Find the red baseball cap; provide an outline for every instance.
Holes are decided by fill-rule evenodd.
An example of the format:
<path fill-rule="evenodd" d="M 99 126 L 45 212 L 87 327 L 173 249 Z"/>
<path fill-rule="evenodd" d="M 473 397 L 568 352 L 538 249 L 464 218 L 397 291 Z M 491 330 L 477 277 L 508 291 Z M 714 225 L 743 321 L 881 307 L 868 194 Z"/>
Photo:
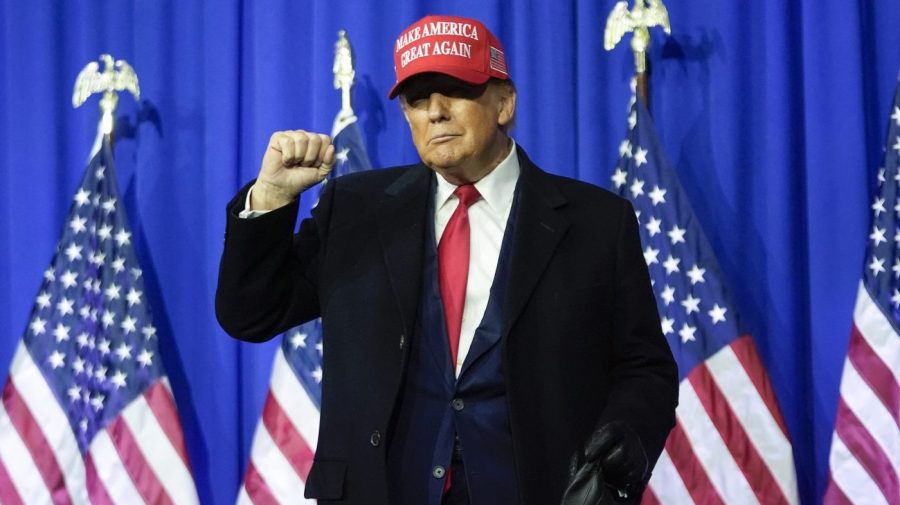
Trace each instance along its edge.
<path fill-rule="evenodd" d="M 400 86 L 408 79 L 415 75 L 428 72 L 435 72 L 445 74 L 475 85 L 483 84 L 493 77 L 504 80 L 509 79 L 507 64 L 503 46 L 495 36 L 478 20 L 454 16 L 426 16 L 405 29 L 397 39 L 395 44 L 394 65 L 396 76 L 396 81 L 387 98 L 392 99 L 398 94 Z"/>

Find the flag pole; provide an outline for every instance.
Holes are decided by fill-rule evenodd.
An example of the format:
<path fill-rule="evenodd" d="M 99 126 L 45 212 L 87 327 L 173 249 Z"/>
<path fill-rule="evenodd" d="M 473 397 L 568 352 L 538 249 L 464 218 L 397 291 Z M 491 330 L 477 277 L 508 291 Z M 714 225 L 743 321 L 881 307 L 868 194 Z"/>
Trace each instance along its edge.
<path fill-rule="evenodd" d="M 635 0 L 633 9 L 629 12 L 627 1 L 622 0 L 616 3 L 608 17 L 604 33 L 604 48 L 610 52 L 621 40 L 626 33 L 632 33 L 631 47 L 635 58 L 635 69 L 636 93 L 644 102 L 649 110 L 649 87 L 650 71 L 646 53 L 650 45 L 649 28 L 656 26 L 662 27 L 667 35 L 672 34 L 667 10 L 661 0 Z"/>
<path fill-rule="evenodd" d="M 339 30 L 338 39 L 335 45 L 335 53 L 333 66 L 334 80 L 334 88 L 341 91 L 342 105 L 334 123 L 333 132 L 333 138 L 345 126 L 356 119 L 351 100 L 351 90 L 355 80 L 354 56 L 350 42 L 344 30 Z"/>

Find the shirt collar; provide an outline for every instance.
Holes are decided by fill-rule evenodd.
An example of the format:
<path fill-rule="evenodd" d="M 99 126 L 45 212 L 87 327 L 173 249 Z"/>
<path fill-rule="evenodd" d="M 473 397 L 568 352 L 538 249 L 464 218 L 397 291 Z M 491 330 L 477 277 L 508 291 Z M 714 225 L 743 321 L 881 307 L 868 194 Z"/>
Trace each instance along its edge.
<path fill-rule="evenodd" d="M 520 167 L 517 154 L 517 147 L 514 140 L 510 152 L 504 160 L 488 174 L 474 184 L 484 200 L 495 213 L 502 214 L 511 206 L 517 181 L 520 173 Z M 435 198 L 436 210 L 447 204 L 457 187 L 436 174 L 437 186 Z"/>

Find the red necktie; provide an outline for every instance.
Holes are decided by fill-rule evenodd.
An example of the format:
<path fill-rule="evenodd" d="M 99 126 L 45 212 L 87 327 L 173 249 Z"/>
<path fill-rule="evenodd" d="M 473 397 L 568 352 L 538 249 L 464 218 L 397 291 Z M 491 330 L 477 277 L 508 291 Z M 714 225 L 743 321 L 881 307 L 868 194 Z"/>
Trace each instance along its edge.
<path fill-rule="evenodd" d="M 462 316 L 465 299 L 470 253 L 470 228 L 468 216 L 468 207 L 482 197 L 472 183 L 460 186 L 454 191 L 454 195 L 459 199 L 459 203 L 447 224 L 439 243 L 438 250 L 439 285 L 444 310 L 452 362 L 455 370 L 457 359 Z"/>

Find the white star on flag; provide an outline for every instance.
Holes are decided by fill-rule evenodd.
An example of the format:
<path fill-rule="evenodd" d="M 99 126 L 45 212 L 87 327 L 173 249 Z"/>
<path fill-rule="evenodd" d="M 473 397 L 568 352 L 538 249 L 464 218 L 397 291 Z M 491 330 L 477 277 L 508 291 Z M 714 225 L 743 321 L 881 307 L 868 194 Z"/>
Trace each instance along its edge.
<path fill-rule="evenodd" d="M 877 198 L 871 207 L 875 212 L 876 217 L 880 215 L 881 213 L 886 211 L 885 206 L 885 198 Z"/>
<path fill-rule="evenodd" d="M 689 277 L 692 285 L 705 282 L 704 275 L 706 271 L 705 269 L 701 268 L 696 264 L 695 264 L 692 269 L 687 272 L 687 274 Z"/>
<path fill-rule="evenodd" d="M 82 257 L 81 250 L 82 252 L 83 247 L 79 246 L 74 243 L 71 243 L 64 252 L 70 262 L 81 259 Z"/>
<path fill-rule="evenodd" d="M 873 230 L 869 236 L 870 240 L 871 238 L 875 243 L 876 248 L 881 242 L 886 242 L 887 240 L 885 237 L 886 230 L 876 226 Z"/>
<path fill-rule="evenodd" d="M 657 258 L 659 251 L 658 249 L 654 249 L 648 245 L 643 254 L 646 262 L 648 266 L 652 264 L 659 263 Z"/>
<path fill-rule="evenodd" d="M 658 186 L 654 185 L 654 189 L 650 192 L 648 196 L 650 197 L 653 204 L 655 206 L 661 203 L 666 203 L 665 196 L 667 190 L 663 189 Z"/>
<path fill-rule="evenodd" d="M 674 319 L 669 318 L 664 316 L 661 321 L 661 325 L 662 331 L 664 335 L 668 335 L 674 332 Z"/>
<path fill-rule="evenodd" d="M 618 188 L 626 184 L 627 180 L 627 173 L 619 168 L 616 169 L 611 179 L 616 186 Z"/>
<path fill-rule="evenodd" d="M 74 197 L 74 201 L 77 203 L 78 207 L 80 207 L 88 203 L 90 194 L 88 191 L 83 188 L 79 188 L 79 190 Z"/>
<path fill-rule="evenodd" d="M 684 323 L 682 327 L 677 334 L 681 337 L 682 343 L 686 343 L 690 341 L 695 341 L 696 339 L 694 335 L 696 328 L 688 325 L 687 323 Z"/>
<path fill-rule="evenodd" d="M 634 153 L 634 160 L 637 167 L 647 163 L 648 150 L 638 147 Z"/>
<path fill-rule="evenodd" d="M 644 185 L 644 181 L 637 179 L 635 179 L 632 184 L 630 188 L 632 194 L 634 198 L 644 194 L 643 185 Z"/>
<path fill-rule="evenodd" d="M 716 304 L 708 313 L 712 320 L 712 323 L 715 324 L 726 321 L 725 314 L 727 311 L 727 309 Z"/>
<path fill-rule="evenodd" d="M 295 350 L 299 348 L 306 348 L 306 341 L 307 335 L 300 332 L 296 332 L 291 338 L 291 344 Z"/>
<path fill-rule="evenodd" d="M 661 232 L 661 226 L 662 220 L 655 217 L 652 217 L 645 226 L 649 233 L 651 237 L 652 237 Z"/>
<path fill-rule="evenodd" d="M 670 254 L 663 264 L 665 268 L 667 274 L 672 274 L 672 273 L 680 271 L 679 267 L 680 259 L 676 258 L 671 255 Z"/>
<path fill-rule="evenodd" d="M 869 269 L 872 270 L 872 275 L 876 276 L 880 273 L 886 271 L 884 267 L 885 259 L 880 259 L 876 257 L 872 257 L 871 263 L 868 266 Z"/>
<path fill-rule="evenodd" d="M 685 237 L 686 230 L 678 227 L 676 224 L 667 234 L 669 237 L 673 246 L 679 243 L 684 243 L 685 241 L 684 237 Z"/>
<path fill-rule="evenodd" d="M 666 306 L 674 302 L 675 296 L 674 298 L 675 288 L 668 285 L 666 285 L 660 295 L 664 302 Z"/>
<path fill-rule="evenodd" d="M 693 312 L 699 312 L 699 308 L 700 298 L 695 298 L 692 294 L 688 294 L 688 297 L 684 299 L 681 304 L 685 309 L 687 315 L 691 314 Z"/>
<path fill-rule="evenodd" d="M 335 157 L 336 157 L 336 161 L 340 163 L 341 164 L 343 164 L 347 162 L 349 158 L 349 150 L 348 148 L 344 148 L 337 153 Z"/>
<path fill-rule="evenodd" d="M 86 225 L 87 219 L 83 217 L 79 216 L 74 216 L 71 221 L 69 225 L 74 233 L 80 233 L 86 231 Z"/>

